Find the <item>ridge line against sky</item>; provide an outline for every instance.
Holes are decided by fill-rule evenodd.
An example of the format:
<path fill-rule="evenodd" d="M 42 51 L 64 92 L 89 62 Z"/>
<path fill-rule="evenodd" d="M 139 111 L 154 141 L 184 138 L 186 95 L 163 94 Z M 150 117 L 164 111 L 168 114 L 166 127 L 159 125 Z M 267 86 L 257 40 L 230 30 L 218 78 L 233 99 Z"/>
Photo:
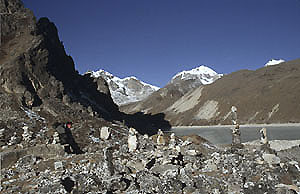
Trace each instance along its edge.
<path fill-rule="evenodd" d="M 262 67 L 271 59 L 282 59 L 286 61 L 300 58 L 300 0 L 292 0 L 191 0 L 187 1 L 183 0 L 103 0 L 75 1 L 67 0 L 61 1 L 57 0 L 45 1 L 23 0 L 26 7 L 32 10 L 37 18 L 47 17 L 57 25 L 59 34 L 68 54 L 72 56 L 75 62 L 76 68 L 81 73 L 91 70 L 104 69 L 121 78 L 133 75 L 146 82 L 162 87 L 178 72 L 194 68 L 203 64 L 220 73 L 229 73 L 242 69 L 249 69 L 253 70 Z"/>

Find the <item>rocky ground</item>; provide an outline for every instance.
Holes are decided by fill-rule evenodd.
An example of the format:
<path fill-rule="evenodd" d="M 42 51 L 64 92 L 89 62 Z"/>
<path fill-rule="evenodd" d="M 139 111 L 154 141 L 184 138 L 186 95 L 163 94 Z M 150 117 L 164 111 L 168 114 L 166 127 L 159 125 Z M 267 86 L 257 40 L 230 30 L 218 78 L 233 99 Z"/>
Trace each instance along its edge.
<path fill-rule="evenodd" d="M 86 123 L 75 122 L 72 132 L 83 153 L 79 154 L 69 154 L 64 151 L 64 146 L 54 141 L 53 135 L 55 130 L 48 125 L 48 121 L 35 111 L 25 109 L 22 121 L 18 119 L 19 123 L 17 133 L 8 135 L 8 125 L 2 129 L 3 133 L 1 152 L 1 193 L 171 193 L 263 193 L 299 193 L 300 181 L 300 146 L 295 143 L 288 147 L 279 146 L 272 143 L 274 149 L 266 149 L 258 143 L 245 144 L 243 148 L 238 148 L 230 146 L 215 146 L 198 136 L 192 136 L 180 138 L 164 134 L 150 136 L 137 133 L 130 133 L 128 127 L 115 123 L 110 123 L 98 125 L 94 122 Z M 129 137 L 136 137 L 136 141 L 128 142 Z"/>

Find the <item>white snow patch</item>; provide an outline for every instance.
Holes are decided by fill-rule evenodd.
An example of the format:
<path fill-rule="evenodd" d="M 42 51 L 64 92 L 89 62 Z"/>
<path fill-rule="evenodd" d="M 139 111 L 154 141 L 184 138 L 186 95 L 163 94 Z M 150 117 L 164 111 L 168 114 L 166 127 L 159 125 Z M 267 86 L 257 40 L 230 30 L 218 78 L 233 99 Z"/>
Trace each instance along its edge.
<path fill-rule="evenodd" d="M 277 59 L 273 59 L 269 61 L 264 65 L 266 66 L 270 66 L 279 64 L 284 62 L 286 61 L 282 59 L 276 60 Z"/>

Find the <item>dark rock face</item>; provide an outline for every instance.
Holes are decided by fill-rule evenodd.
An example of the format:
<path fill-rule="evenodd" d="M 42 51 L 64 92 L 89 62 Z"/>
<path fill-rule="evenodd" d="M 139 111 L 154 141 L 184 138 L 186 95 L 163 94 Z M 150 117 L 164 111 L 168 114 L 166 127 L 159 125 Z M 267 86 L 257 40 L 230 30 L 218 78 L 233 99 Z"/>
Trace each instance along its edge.
<path fill-rule="evenodd" d="M 0 71 L 1 78 L 0 82 L 3 89 L 7 92 L 15 95 L 18 101 L 18 103 L 29 108 L 44 105 L 55 99 L 73 108 L 78 107 L 79 104 L 85 108 L 91 107 L 90 112 L 96 112 L 107 118 L 118 117 L 118 108 L 113 102 L 108 92 L 107 84 L 103 81 L 100 92 L 97 90 L 98 86 L 89 77 L 80 75 L 76 72 L 72 58 L 65 53 L 64 47 L 59 38 L 55 25 L 46 18 L 42 18 L 36 22 L 32 12 L 23 7 L 21 1 L 4 1 L 1 5 L 0 13 L 7 13 L 7 15 L 2 15 L 2 39 L 0 61 L 1 66 Z"/>
<path fill-rule="evenodd" d="M 23 5 L 20 0 L 3 1 L 0 3 L 1 13 L 9 13 L 6 15 L 1 15 L 2 37 L 0 61 L 0 90 L 3 94 L 3 104 L 5 100 L 11 102 L 10 106 L 2 104 L 8 109 L 14 107 L 16 112 L 20 111 L 20 107 L 37 111 L 45 117 L 49 122 L 56 121 L 62 122 L 71 121 L 78 121 L 92 117 L 98 117 L 94 119 L 104 119 L 110 121 L 119 121 L 124 122 L 136 127 L 138 125 L 134 115 L 127 115 L 119 112 L 118 107 L 112 100 L 107 82 L 101 78 L 95 80 L 87 74 L 82 76 L 75 70 L 72 58 L 66 54 L 64 47 L 58 36 L 57 29 L 54 24 L 46 18 L 42 18 L 36 21 L 31 11 L 23 7 Z M 143 121 L 149 126 L 153 119 L 144 116 Z M 163 118 L 157 122 L 165 122 Z"/>

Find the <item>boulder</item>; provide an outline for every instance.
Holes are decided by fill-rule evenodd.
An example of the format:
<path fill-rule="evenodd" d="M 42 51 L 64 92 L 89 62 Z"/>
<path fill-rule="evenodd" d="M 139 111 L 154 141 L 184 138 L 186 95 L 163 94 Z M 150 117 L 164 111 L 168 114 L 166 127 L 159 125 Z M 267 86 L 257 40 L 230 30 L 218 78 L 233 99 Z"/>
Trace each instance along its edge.
<path fill-rule="evenodd" d="M 109 127 L 102 127 L 100 131 L 100 138 L 104 140 L 108 140 L 110 136 L 111 132 Z"/>

